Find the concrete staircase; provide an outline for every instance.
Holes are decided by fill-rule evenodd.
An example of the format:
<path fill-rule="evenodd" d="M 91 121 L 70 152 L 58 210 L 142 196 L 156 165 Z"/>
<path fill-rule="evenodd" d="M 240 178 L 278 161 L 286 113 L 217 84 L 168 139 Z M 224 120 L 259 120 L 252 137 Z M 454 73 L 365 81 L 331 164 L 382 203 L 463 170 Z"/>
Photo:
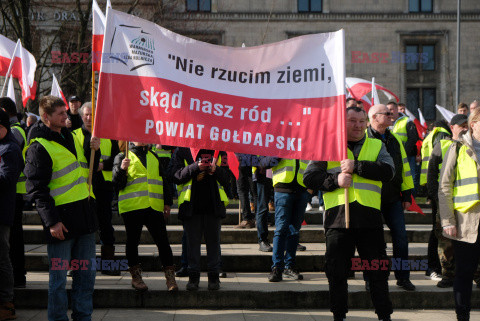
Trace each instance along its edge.
<path fill-rule="evenodd" d="M 297 252 L 297 266 L 304 275 L 305 280 L 297 281 L 285 280 L 279 283 L 269 283 L 267 279 L 271 264 L 271 254 L 258 251 L 257 234 L 256 229 L 235 229 L 233 225 L 238 224 L 238 201 L 229 205 L 221 232 L 223 269 L 227 274 L 227 278 L 222 280 L 220 291 L 206 291 L 206 273 L 202 273 L 201 290 L 194 293 L 184 290 L 188 278 L 176 278 L 181 291 L 175 293 L 167 293 L 157 249 L 145 228 L 142 234 L 139 252 L 144 271 L 144 279 L 150 289 L 147 293 L 138 294 L 130 286 L 130 275 L 125 270 L 120 277 L 113 277 L 97 274 L 94 298 L 94 303 L 97 308 L 191 308 L 195 309 L 250 308 L 260 309 L 301 308 L 329 309 L 328 283 L 324 272 L 325 258 L 325 238 L 322 223 L 322 213 L 317 211 L 306 213 L 306 224 L 300 234 L 300 242 L 308 248 L 306 252 Z M 48 262 L 40 219 L 36 211 L 25 211 L 23 220 L 26 248 L 27 288 L 15 290 L 17 308 L 46 308 L 48 291 Z M 426 280 L 424 271 L 412 272 L 412 282 L 418 287 L 416 292 L 407 292 L 396 287 L 393 272 L 390 277 L 391 298 L 396 309 L 426 309 L 453 308 L 454 304 L 452 289 L 440 289 L 435 286 L 436 281 Z M 409 212 L 405 214 L 410 245 L 410 260 L 427 260 L 427 245 L 431 227 L 431 210 L 422 204 L 425 216 Z M 361 272 L 356 274 L 355 280 L 349 280 L 349 304 L 351 308 L 363 309 L 372 307 L 369 293 L 365 289 Z M 179 267 L 181 251 L 182 226 L 178 219 L 177 210 L 173 209 L 167 227 L 175 262 Z M 115 216 L 113 220 L 116 240 L 116 258 L 125 259 L 125 230 L 121 217 Z M 475 288 L 472 295 L 472 306 L 480 306 L 480 290 Z M 386 227 L 387 254 L 392 255 L 392 247 L 390 233 Z M 206 268 L 205 247 L 202 246 L 203 267 Z M 271 226 L 269 239 L 272 240 L 274 228 Z M 100 245 L 97 245 L 97 256 L 100 256 Z M 67 288 L 71 288 L 69 279 Z"/>

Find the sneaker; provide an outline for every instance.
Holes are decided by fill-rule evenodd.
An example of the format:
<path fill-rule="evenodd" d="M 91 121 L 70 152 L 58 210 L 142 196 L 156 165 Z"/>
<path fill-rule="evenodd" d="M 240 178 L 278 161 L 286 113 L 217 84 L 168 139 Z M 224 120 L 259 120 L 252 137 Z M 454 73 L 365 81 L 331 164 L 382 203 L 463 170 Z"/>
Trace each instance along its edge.
<path fill-rule="evenodd" d="M 274 267 L 271 272 L 268 278 L 269 282 L 278 282 L 282 281 L 282 272 L 279 268 L 275 267 Z"/>
<path fill-rule="evenodd" d="M 293 268 L 289 268 L 287 267 L 283 272 L 283 277 L 295 280 L 303 280 L 303 275 L 298 272 L 299 271 Z"/>
<path fill-rule="evenodd" d="M 306 209 L 307 213 L 308 211 L 312 211 L 313 210 L 313 206 L 309 203 L 307 203 Z"/>
<path fill-rule="evenodd" d="M 397 280 L 397 286 L 401 287 L 402 288 L 407 291 L 415 291 L 416 287 L 413 285 L 409 279 L 406 279 L 402 280 Z"/>
<path fill-rule="evenodd" d="M 261 241 L 259 244 L 259 251 L 266 252 L 272 252 L 273 250 L 272 246 L 267 242 L 269 241 Z"/>
<path fill-rule="evenodd" d="M 236 229 L 245 229 L 247 225 L 248 221 L 246 220 L 242 220 L 239 225 L 235 226 Z"/>
<path fill-rule="evenodd" d="M 182 266 L 175 274 L 176 277 L 187 277 L 188 275 L 188 268 L 186 266 Z"/>
<path fill-rule="evenodd" d="M 319 206 L 319 211 L 324 212 L 325 211 L 325 207 L 322 205 Z"/>
<path fill-rule="evenodd" d="M 223 271 L 220 271 L 219 273 L 219 277 L 222 278 L 227 278 L 227 273 Z"/>
<path fill-rule="evenodd" d="M 426 279 L 429 279 L 433 281 L 440 281 L 442 280 L 442 276 L 437 273 L 433 271 L 434 272 L 431 272 L 428 276 L 427 274 Z"/>
<path fill-rule="evenodd" d="M 297 251 L 306 251 L 306 246 L 304 246 L 300 244 L 298 244 L 297 247 Z"/>
<path fill-rule="evenodd" d="M 449 278 L 443 278 L 437 283 L 437 287 L 442 288 L 448 288 L 453 287 L 453 283 L 454 283 L 453 279 Z"/>
<path fill-rule="evenodd" d="M 247 223 L 246 223 L 244 228 L 251 229 L 249 228 L 254 228 L 256 227 L 256 223 L 255 219 L 251 219 L 253 220 L 248 220 Z"/>

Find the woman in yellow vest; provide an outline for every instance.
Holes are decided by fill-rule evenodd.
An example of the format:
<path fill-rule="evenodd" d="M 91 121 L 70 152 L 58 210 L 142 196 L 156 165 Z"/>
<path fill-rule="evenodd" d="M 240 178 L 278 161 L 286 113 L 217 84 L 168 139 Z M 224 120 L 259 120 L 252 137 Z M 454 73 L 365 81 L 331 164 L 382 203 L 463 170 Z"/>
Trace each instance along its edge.
<path fill-rule="evenodd" d="M 472 283 L 479 260 L 480 254 L 480 235 L 479 231 L 480 209 L 480 192 L 479 188 L 480 158 L 480 109 L 476 109 L 469 115 L 468 126 L 468 132 L 460 136 L 459 141 L 452 144 L 446 153 L 440 176 L 439 191 L 438 196 L 441 222 L 444 236 L 453 239 L 455 258 L 455 276 L 453 285 L 457 318 L 459 320 L 470 320 Z"/>
<path fill-rule="evenodd" d="M 124 221 L 127 236 L 126 249 L 126 254 L 132 279 L 132 287 L 141 292 L 149 290 L 142 278 L 138 252 L 138 248 L 143 226 L 146 226 L 158 249 L 160 257 L 165 273 L 167 287 L 169 291 L 177 291 L 178 287 L 175 280 L 175 269 L 173 263 L 173 257 L 167 234 L 165 218 L 169 216 L 172 203 L 172 195 L 166 175 L 157 155 L 147 148 L 147 144 L 134 142 L 127 156 L 122 152 L 115 157 L 112 178 L 114 186 L 119 193 L 118 198 L 118 207 Z"/>

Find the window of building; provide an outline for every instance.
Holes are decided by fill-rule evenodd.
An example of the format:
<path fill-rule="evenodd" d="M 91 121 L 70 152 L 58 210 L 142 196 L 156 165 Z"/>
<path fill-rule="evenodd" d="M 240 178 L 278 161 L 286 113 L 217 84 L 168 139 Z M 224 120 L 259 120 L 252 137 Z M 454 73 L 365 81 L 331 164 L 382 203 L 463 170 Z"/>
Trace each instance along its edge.
<path fill-rule="evenodd" d="M 187 11 L 200 12 L 210 12 L 211 10 L 211 0 L 187 0 L 186 3 L 186 9 Z"/>
<path fill-rule="evenodd" d="M 303 13 L 318 13 L 322 12 L 322 0 L 298 0 L 298 12 Z"/>
<path fill-rule="evenodd" d="M 433 0 L 409 0 L 409 12 L 414 13 L 419 13 L 421 12 L 428 13 L 433 11 Z"/>
<path fill-rule="evenodd" d="M 424 117 L 426 121 L 431 121 L 436 119 L 436 106 L 435 108 L 436 100 L 436 88 L 407 88 L 407 107 L 418 119 L 418 108 L 420 108 Z"/>
<path fill-rule="evenodd" d="M 407 71 L 435 71 L 435 45 L 418 45 L 405 45 L 405 62 Z"/>

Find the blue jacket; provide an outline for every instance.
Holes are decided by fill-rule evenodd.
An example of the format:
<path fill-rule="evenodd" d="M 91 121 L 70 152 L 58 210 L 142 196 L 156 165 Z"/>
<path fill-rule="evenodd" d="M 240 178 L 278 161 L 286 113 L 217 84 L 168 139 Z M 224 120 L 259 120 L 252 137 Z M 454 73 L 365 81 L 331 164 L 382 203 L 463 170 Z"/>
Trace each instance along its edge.
<path fill-rule="evenodd" d="M 15 208 L 16 184 L 23 168 L 23 159 L 20 148 L 13 134 L 9 131 L 5 137 L 0 142 L 0 224 L 5 225 L 12 226 L 14 218 Z"/>

